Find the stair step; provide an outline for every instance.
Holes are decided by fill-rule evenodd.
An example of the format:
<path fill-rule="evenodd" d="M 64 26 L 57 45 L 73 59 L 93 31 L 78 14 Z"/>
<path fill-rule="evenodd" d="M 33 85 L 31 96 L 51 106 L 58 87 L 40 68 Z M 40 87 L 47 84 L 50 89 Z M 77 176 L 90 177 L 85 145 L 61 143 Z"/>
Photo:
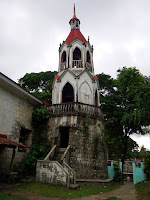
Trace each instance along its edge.
<path fill-rule="evenodd" d="M 59 148 L 59 152 L 63 152 L 63 154 L 66 149 L 67 148 L 65 148 Z"/>
<path fill-rule="evenodd" d="M 69 188 L 73 190 L 75 190 L 81 186 L 77 184 L 70 184 L 70 187 Z"/>

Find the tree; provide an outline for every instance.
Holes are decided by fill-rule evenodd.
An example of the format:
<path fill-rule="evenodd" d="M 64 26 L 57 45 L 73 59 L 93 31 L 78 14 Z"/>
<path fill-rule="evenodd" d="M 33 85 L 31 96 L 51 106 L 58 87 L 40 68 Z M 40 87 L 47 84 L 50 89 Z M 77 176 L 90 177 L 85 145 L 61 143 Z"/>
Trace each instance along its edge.
<path fill-rule="evenodd" d="M 52 72 L 50 71 L 46 71 L 48 72 L 44 72 L 25 74 L 25 76 L 19 79 L 19 83 L 23 83 L 22 84 L 24 88 L 39 98 L 44 101 L 49 101 L 47 102 L 51 103 L 52 95 L 52 87 L 54 76 L 57 72 L 56 71 Z"/>
<path fill-rule="evenodd" d="M 110 124 L 109 125 L 108 120 L 106 124 L 106 119 L 113 119 L 114 115 L 113 109 L 114 111 L 116 108 L 114 102 L 113 103 L 115 97 L 116 89 L 116 81 L 109 75 L 103 73 L 98 75 L 100 86 L 100 95 L 101 107 L 103 111 L 105 120 L 105 133 L 106 131 L 105 138 L 108 147 L 109 157 L 111 159 L 120 159 L 123 151 L 123 147 L 122 142 L 123 144 L 123 139 L 122 135 L 119 135 L 118 132 L 120 132 L 121 127 L 117 125 L 117 121 L 111 124 L 111 127 Z M 129 137 L 128 143 L 127 154 L 127 158 L 130 158 L 132 153 L 132 150 L 138 147 L 138 144 L 130 138 Z M 112 134 L 112 130 L 114 130 L 114 134 Z M 112 115 L 113 112 L 113 117 Z M 108 123 L 108 127 L 107 125 Z"/>
<path fill-rule="evenodd" d="M 121 146 L 120 150 L 122 163 L 123 163 L 127 156 L 128 143 L 129 135 L 133 133 L 140 133 L 144 135 L 143 126 L 149 125 L 150 117 L 150 100 L 149 96 L 150 88 L 150 80 L 148 77 L 144 77 L 136 68 L 128 68 L 124 67 L 118 70 L 118 74 L 117 79 L 113 81 L 113 86 L 112 84 L 113 89 L 111 88 L 110 92 L 106 92 L 101 98 L 101 107 L 105 117 L 105 129 L 108 136 L 112 136 L 114 138 L 119 138 Z M 111 80 L 110 78 L 109 76 L 109 80 Z M 122 172 L 123 174 L 123 169 Z"/>

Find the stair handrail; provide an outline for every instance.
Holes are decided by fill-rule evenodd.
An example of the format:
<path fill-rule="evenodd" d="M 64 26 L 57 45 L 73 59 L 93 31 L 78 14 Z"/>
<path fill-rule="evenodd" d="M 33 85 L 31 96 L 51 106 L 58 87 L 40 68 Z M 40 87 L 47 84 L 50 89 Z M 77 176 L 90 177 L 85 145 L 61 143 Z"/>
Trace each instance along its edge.
<path fill-rule="evenodd" d="M 57 145 L 54 145 L 50 151 L 44 159 L 44 160 L 48 160 L 48 157 L 50 161 L 50 157 L 53 157 L 56 149 Z"/>
<path fill-rule="evenodd" d="M 63 168 L 65 166 L 69 172 L 70 175 L 72 175 L 73 181 L 73 183 L 76 183 L 76 173 L 65 161 L 64 159 L 63 161 L 63 166 L 64 164 Z"/>
<path fill-rule="evenodd" d="M 71 147 L 69 144 L 68 146 L 62 155 L 61 158 L 62 161 L 65 160 L 66 157 L 70 150 L 70 146 Z"/>

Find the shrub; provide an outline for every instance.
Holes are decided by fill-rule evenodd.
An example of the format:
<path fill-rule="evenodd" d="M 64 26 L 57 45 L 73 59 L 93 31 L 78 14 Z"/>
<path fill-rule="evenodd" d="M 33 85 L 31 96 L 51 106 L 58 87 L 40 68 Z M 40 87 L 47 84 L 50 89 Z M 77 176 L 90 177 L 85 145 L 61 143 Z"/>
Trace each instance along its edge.
<path fill-rule="evenodd" d="M 150 180 L 150 152 L 147 151 L 145 154 L 144 159 L 144 173 L 147 175 L 147 179 Z"/>
<path fill-rule="evenodd" d="M 113 167 L 115 171 L 114 181 L 119 182 L 121 181 L 121 171 L 119 165 L 119 163 L 118 162 L 114 162 L 113 165 Z"/>

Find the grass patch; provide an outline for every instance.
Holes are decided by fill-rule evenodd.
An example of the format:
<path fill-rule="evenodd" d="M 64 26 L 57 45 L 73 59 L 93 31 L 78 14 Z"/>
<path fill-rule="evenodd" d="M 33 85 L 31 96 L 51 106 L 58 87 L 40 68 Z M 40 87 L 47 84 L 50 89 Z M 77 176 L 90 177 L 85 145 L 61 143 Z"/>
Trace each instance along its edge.
<path fill-rule="evenodd" d="M 16 195 L 14 195 L 6 193 L 0 193 L 0 200 L 30 200 L 30 199 Z"/>
<path fill-rule="evenodd" d="M 144 183 L 139 183 L 135 185 L 138 195 L 141 200 L 150 200 L 150 182 L 142 182 Z"/>
<path fill-rule="evenodd" d="M 58 186 L 47 185 L 43 184 L 34 183 L 30 183 L 28 184 L 23 184 L 22 186 L 18 186 L 17 189 L 27 191 L 33 193 L 35 193 L 41 195 L 53 197 L 60 197 L 65 198 L 69 197 L 72 198 L 86 196 L 99 193 L 102 192 L 107 192 L 117 188 L 121 186 L 121 184 L 116 184 L 116 183 L 111 186 L 105 187 L 107 186 L 99 186 L 85 185 L 81 185 L 78 189 L 74 190 L 71 190 L 64 187 Z"/>

